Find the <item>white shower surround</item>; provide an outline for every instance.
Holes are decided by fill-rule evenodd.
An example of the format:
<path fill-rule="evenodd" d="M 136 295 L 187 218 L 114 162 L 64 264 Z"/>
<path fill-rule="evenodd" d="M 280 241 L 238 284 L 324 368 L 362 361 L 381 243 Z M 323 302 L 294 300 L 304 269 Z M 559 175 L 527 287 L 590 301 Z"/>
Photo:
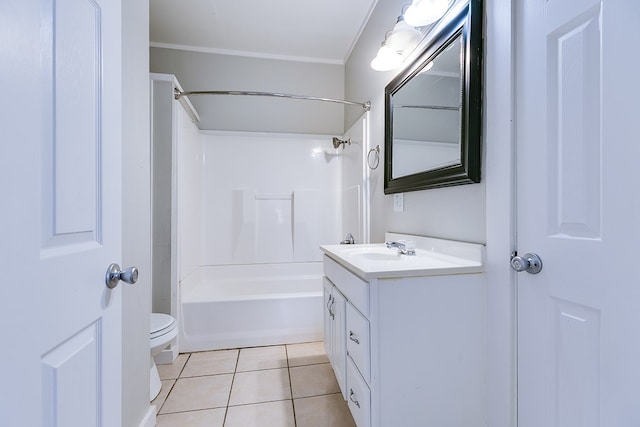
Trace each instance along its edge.
<path fill-rule="evenodd" d="M 322 257 L 318 246 L 328 241 L 338 242 L 341 237 L 340 203 L 341 199 L 341 152 L 332 148 L 330 136 L 215 132 L 202 132 L 203 163 L 202 210 L 202 265 L 306 262 L 321 261 Z"/>
<path fill-rule="evenodd" d="M 331 136 L 315 135 L 201 131 L 197 142 L 192 139 L 178 149 L 179 227 L 178 244 L 179 250 L 180 352 L 322 340 L 322 255 L 318 245 L 340 241 L 346 232 L 342 225 L 361 227 L 362 188 L 348 181 L 343 183 L 344 151 L 332 148 Z M 355 138 L 362 142 L 362 123 L 355 130 Z M 355 151 L 362 153 L 362 143 L 345 149 Z M 343 206 L 349 206 L 350 213 L 344 213 Z"/>

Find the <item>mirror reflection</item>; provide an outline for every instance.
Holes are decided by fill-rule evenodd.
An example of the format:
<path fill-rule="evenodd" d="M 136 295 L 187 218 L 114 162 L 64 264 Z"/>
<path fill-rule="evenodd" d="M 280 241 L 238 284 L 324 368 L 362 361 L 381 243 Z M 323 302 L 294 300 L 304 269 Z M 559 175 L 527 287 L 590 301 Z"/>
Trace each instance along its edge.
<path fill-rule="evenodd" d="M 384 193 L 388 194 L 476 183 L 481 180 L 482 32 L 482 19 L 480 0 L 471 0 L 457 15 L 446 20 L 444 26 L 435 34 L 415 61 L 399 73 L 385 88 L 385 152 Z"/>
<path fill-rule="evenodd" d="M 461 70 L 462 35 L 460 34 L 447 44 L 433 60 L 426 63 L 420 71 L 398 91 L 394 93 L 392 105 L 393 129 L 393 157 L 392 178 L 400 177 L 461 163 L 461 110 L 463 91 L 463 82 Z"/>

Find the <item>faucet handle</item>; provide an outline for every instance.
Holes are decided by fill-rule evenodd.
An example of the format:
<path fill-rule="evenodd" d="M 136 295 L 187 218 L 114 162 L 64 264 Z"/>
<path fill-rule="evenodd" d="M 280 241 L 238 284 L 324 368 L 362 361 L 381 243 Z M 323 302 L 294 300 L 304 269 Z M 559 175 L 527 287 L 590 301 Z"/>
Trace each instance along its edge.
<path fill-rule="evenodd" d="M 416 245 L 415 241 L 409 240 L 410 241 L 406 241 L 405 245 L 406 255 L 415 255 L 416 253 L 415 248 L 416 250 Z"/>

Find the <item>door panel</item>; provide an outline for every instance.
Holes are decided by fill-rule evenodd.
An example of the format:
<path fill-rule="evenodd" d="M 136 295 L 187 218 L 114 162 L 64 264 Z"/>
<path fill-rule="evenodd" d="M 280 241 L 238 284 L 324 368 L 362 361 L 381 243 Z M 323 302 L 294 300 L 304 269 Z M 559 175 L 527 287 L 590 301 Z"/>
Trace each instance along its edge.
<path fill-rule="evenodd" d="M 0 76 L 5 83 L 4 102 L 0 108 L 0 125 L 3 137 L 3 163 L 0 182 L 5 203 L 0 213 L 1 257 L 5 263 L 1 314 L 7 329 L 5 334 L 11 349 L 5 352 L 4 392 L 0 401 L 0 424 L 14 426 L 117 426 L 121 424 L 121 290 L 107 291 L 104 278 L 108 264 L 120 261 L 121 253 L 121 70 L 120 0 L 3 0 L 0 4 L 0 37 L 4 42 L 0 51 Z"/>
<path fill-rule="evenodd" d="M 552 307 L 555 353 L 555 359 L 552 363 L 557 371 L 554 375 L 556 380 L 557 402 L 556 424 L 560 426 L 584 426 L 595 425 L 599 417 L 600 338 L 601 316 L 598 310 L 555 298 L 552 298 Z"/>
<path fill-rule="evenodd" d="M 601 86 L 601 35 L 600 28 L 601 8 L 598 4 L 576 17 L 567 16 L 568 21 L 560 20 L 554 13 L 566 11 L 550 7 L 548 17 L 553 23 L 547 22 L 547 118 L 548 122 L 547 139 L 549 182 L 548 204 L 549 224 L 549 235 L 564 238 L 600 238 L 601 204 L 601 145 L 600 120 L 602 106 L 600 98 Z"/>
<path fill-rule="evenodd" d="M 68 426 L 120 425 L 121 367 L 121 292 L 119 288 L 107 290 L 104 279 L 107 266 L 121 260 L 120 79 L 120 5 L 118 0 L 44 0 L 41 11 L 43 20 L 41 53 L 46 101 L 42 116 L 40 213 L 42 228 L 42 241 L 39 261 L 31 267 L 39 270 L 41 335 L 39 342 L 41 358 L 42 385 L 41 394 L 44 425 Z"/>
<path fill-rule="evenodd" d="M 43 408 L 44 426 L 73 426 L 94 425 L 99 418 L 98 411 L 102 408 L 96 392 L 100 387 L 99 377 L 94 374 L 101 371 L 99 346 L 101 341 L 100 332 L 100 324 L 96 322 L 63 343 L 42 357 L 43 373 Z"/>
<path fill-rule="evenodd" d="M 48 4 L 47 8 L 53 11 L 51 32 L 52 42 L 45 51 L 48 57 L 52 59 L 52 77 L 55 114 L 52 118 L 52 143 L 50 148 L 53 152 L 53 191 L 54 225 L 53 237 L 65 236 L 64 241 L 70 242 L 96 241 L 96 225 L 101 223 L 97 202 L 100 181 L 97 175 L 101 152 L 102 137 L 101 132 L 100 95 L 102 90 L 100 78 L 102 34 L 98 31 L 101 23 L 100 7 L 89 0 L 68 0 Z M 83 142 L 77 145 L 76 140 Z"/>
<path fill-rule="evenodd" d="M 517 239 L 519 252 L 535 252 L 542 257 L 544 268 L 539 274 L 518 273 L 518 427 L 640 426 L 640 407 L 628 393 L 640 380 L 640 368 L 635 361 L 640 360 L 640 328 L 633 322 L 640 299 L 638 281 L 633 271 L 635 246 L 640 234 L 638 224 L 638 195 L 630 184 L 640 180 L 637 162 L 640 155 L 632 116 L 640 110 L 640 90 L 625 77 L 639 66 L 637 55 L 629 55 L 628 48 L 640 42 L 640 36 L 632 29 L 640 15 L 640 5 L 629 0 L 518 0 L 515 9 L 516 55 Z"/>

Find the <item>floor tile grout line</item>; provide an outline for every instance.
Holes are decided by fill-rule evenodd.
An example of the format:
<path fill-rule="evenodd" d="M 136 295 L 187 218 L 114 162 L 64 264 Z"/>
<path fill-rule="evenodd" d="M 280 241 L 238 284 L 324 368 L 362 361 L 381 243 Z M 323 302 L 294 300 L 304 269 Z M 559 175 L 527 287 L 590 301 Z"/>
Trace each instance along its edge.
<path fill-rule="evenodd" d="M 160 415 L 160 413 L 162 409 L 166 403 L 168 399 L 171 392 L 175 386 L 177 382 L 177 379 L 174 379 L 172 384 L 168 392 L 159 408 L 157 410 L 156 415 Z"/>
<path fill-rule="evenodd" d="M 239 361 L 241 350 L 241 348 L 238 348 L 237 351 L 236 364 L 235 362 L 234 370 L 231 383 L 229 390 L 229 393 L 225 409 L 225 413 L 223 421 L 223 427 L 226 423 L 227 421 L 227 417 L 229 410 L 231 394 L 232 392 L 238 365 L 239 365 Z"/>
<path fill-rule="evenodd" d="M 328 396 L 340 394 L 342 394 L 340 391 L 338 392 L 324 393 L 320 394 L 316 394 L 305 396 L 300 396 L 295 398 L 294 400 L 297 400 L 306 399 L 319 397 Z"/>
<path fill-rule="evenodd" d="M 289 367 L 287 366 L 282 366 L 278 367 L 272 367 L 260 369 L 255 369 L 243 371 L 237 371 L 236 369 L 236 373 L 242 374 L 246 373 L 257 372 L 265 371 L 278 370 L 286 369 Z"/>
<path fill-rule="evenodd" d="M 288 345 L 285 345 L 285 352 L 287 368 L 287 371 L 289 379 L 290 392 L 291 396 L 291 401 L 292 409 L 293 413 L 294 427 L 297 427 L 297 421 L 294 397 L 291 376 L 291 372 L 289 360 L 289 350 Z"/>
<path fill-rule="evenodd" d="M 162 403 L 158 409 L 156 414 L 160 416 L 160 412 L 165 405 L 178 380 L 184 369 L 185 368 L 188 361 L 190 359 L 191 353 L 188 353 L 187 357 L 180 371 L 175 379 L 173 379 L 173 384 L 172 384 L 170 389 L 164 399 Z M 162 384 L 162 380 L 161 378 L 161 382 Z"/>
<path fill-rule="evenodd" d="M 179 414 L 188 413 L 199 412 L 210 411 L 218 409 L 225 409 L 225 407 L 206 407 L 208 408 L 203 408 L 191 409 L 175 411 L 157 415 L 166 415 Z"/>
<path fill-rule="evenodd" d="M 283 402 L 292 400 L 291 398 L 288 398 L 284 399 L 278 399 L 259 401 L 255 402 L 243 403 L 234 405 L 230 405 L 227 407 L 232 408 L 243 407 L 248 406 L 264 404 L 266 403 Z"/>
<path fill-rule="evenodd" d="M 189 379 L 218 376 L 229 375 L 242 374 L 260 372 L 269 371 L 282 370 L 289 369 L 285 366 L 281 367 L 278 367 L 262 369 L 258 369 L 249 371 L 242 371 L 226 372 L 214 373 L 198 375 L 183 377 L 177 379 L 184 379 L 182 380 Z M 303 365 L 306 366 L 314 366 L 312 365 Z M 294 366 L 295 369 L 299 366 Z M 166 379 L 169 380 L 171 379 Z"/>
<path fill-rule="evenodd" d="M 185 362 L 180 370 L 180 372 L 178 374 L 178 378 L 176 380 L 181 377 L 182 374 L 188 362 L 191 357 L 192 353 L 188 353 L 187 360 L 186 358 Z"/>

